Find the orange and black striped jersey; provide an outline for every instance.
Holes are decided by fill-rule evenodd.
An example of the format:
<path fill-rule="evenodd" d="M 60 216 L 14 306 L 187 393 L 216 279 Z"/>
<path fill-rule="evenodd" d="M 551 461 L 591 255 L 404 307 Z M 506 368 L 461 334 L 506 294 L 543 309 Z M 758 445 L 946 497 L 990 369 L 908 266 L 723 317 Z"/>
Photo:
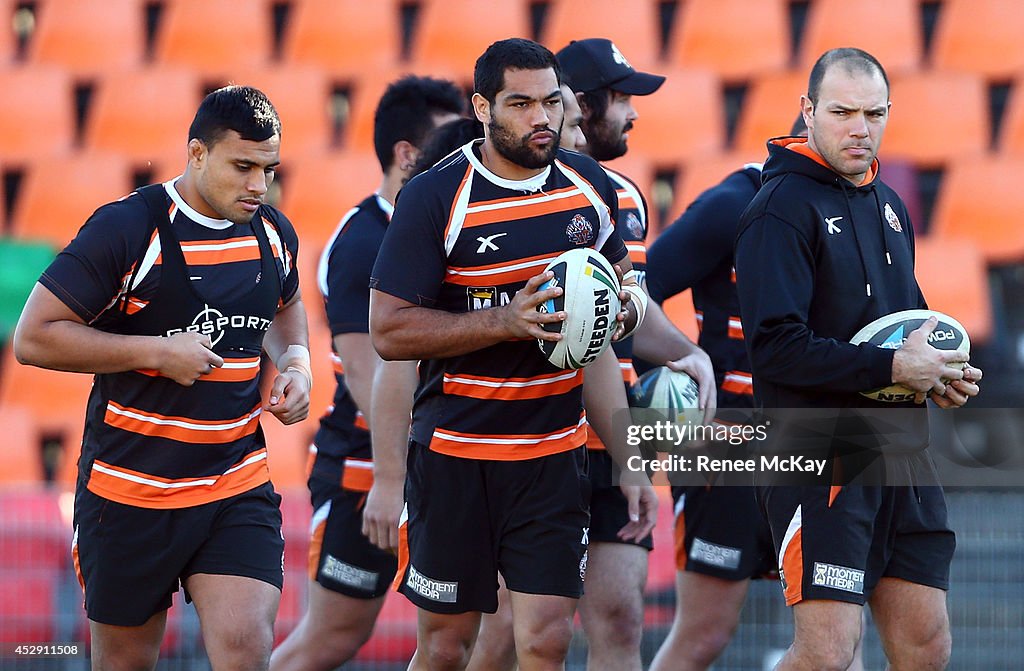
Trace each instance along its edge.
<path fill-rule="evenodd" d="M 457 313 L 502 306 L 550 261 L 569 248 L 584 247 L 599 249 L 613 264 L 626 256 L 626 248 L 614 227 L 619 208 L 614 185 L 596 162 L 578 153 L 559 150 L 553 164 L 534 177 L 520 181 L 505 180 L 486 169 L 478 155 L 478 140 L 461 147 L 403 188 L 374 268 L 370 286 L 416 305 Z M 522 460 L 569 450 L 586 443 L 585 416 L 582 409 L 582 370 L 559 370 L 546 361 L 533 339 L 506 341 L 465 355 L 422 362 L 413 416 L 413 439 L 441 453 L 461 457 L 497 460 Z"/>
<path fill-rule="evenodd" d="M 154 226 L 140 191 L 98 210 L 43 275 L 40 282 L 97 330 L 133 335 L 168 336 L 185 330 L 210 335 L 214 351 L 224 358 L 225 364 L 187 388 L 149 369 L 96 375 L 88 406 L 79 477 L 95 494 L 124 504 L 150 508 L 181 508 L 219 500 L 268 482 L 265 442 L 258 422 L 261 411 L 259 380 L 262 340 L 280 305 L 291 299 L 297 289 L 297 238 L 289 221 L 273 207 L 262 206 L 247 226 L 202 216 L 185 203 L 171 183 L 143 188 L 169 214 Z"/>
<path fill-rule="evenodd" d="M 619 213 L 616 222 L 616 230 L 625 243 L 632 266 L 636 272 L 638 284 L 642 285 L 646 272 L 647 255 L 646 240 L 648 224 L 647 203 L 638 186 L 625 175 L 602 165 L 616 190 Z M 612 343 L 627 391 L 636 382 L 638 375 L 633 360 L 633 339 L 629 337 Z M 594 431 L 589 431 L 588 446 L 591 449 L 605 449 L 604 444 Z"/>
<path fill-rule="evenodd" d="M 377 194 L 366 198 L 344 215 L 324 249 L 319 262 L 317 280 L 322 295 L 332 336 L 347 333 L 369 334 L 369 286 L 371 271 L 393 210 L 392 204 Z M 333 347 L 330 353 L 337 386 L 332 404 L 322 418 L 314 440 L 316 455 L 312 470 L 312 476 L 334 483 L 348 483 L 349 487 L 367 491 L 372 483 L 372 453 L 367 422 L 346 385 L 343 361 Z"/>

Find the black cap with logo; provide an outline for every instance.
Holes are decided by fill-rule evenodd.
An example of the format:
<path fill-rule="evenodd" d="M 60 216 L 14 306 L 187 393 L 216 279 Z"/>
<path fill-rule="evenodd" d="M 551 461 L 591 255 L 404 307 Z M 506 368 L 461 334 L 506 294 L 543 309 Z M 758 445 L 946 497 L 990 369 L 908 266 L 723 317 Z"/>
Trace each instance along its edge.
<path fill-rule="evenodd" d="M 590 91 L 607 87 L 620 93 L 632 95 L 649 95 L 658 90 L 665 80 L 664 76 L 640 72 L 633 68 L 612 41 L 604 38 L 590 38 L 581 40 L 574 40 L 556 54 L 559 65 L 573 90 L 579 92 Z"/>

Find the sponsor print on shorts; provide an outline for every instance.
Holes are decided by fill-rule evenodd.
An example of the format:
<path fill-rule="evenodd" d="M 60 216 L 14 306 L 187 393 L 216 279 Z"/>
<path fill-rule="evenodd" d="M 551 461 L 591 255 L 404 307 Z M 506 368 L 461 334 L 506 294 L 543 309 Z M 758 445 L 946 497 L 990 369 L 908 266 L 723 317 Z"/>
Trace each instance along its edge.
<path fill-rule="evenodd" d="M 825 587 L 863 595 L 864 591 L 864 571 L 847 567 L 818 562 L 814 562 L 812 584 L 816 586 Z"/>
<path fill-rule="evenodd" d="M 379 573 L 365 570 L 342 561 L 328 554 L 320 571 L 321 576 L 346 586 L 366 591 L 373 591 L 376 587 L 379 577 Z"/>
<path fill-rule="evenodd" d="M 457 600 L 458 582 L 444 582 L 427 577 L 418 571 L 410 564 L 408 570 L 408 576 L 406 580 L 406 585 L 415 592 L 426 599 L 442 603 L 455 603 Z"/>
<path fill-rule="evenodd" d="M 694 538 L 689 555 L 689 560 L 721 568 L 734 570 L 739 567 L 742 553 L 741 549 L 709 543 L 699 538 Z"/>

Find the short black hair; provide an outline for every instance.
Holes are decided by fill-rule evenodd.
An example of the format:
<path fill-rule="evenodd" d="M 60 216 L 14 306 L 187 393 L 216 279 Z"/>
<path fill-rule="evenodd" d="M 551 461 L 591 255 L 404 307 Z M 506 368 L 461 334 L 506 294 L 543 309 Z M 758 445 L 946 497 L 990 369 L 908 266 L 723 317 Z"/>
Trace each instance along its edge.
<path fill-rule="evenodd" d="M 889 80 L 884 68 L 874 56 L 860 49 L 847 47 L 828 50 L 820 56 L 813 66 L 809 77 L 807 95 L 813 104 L 817 105 L 821 83 L 828 69 L 833 65 L 840 64 L 849 72 L 880 73 L 886 85 L 887 96 L 890 88 Z"/>
<path fill-rule="evenodd" d="M 453 151 L 475 139 L 484 137 L 484 125 L 475 118 L 468 118 L 464 117 L 450 121 L 435 129 L 430 135 L 426 143 L 421 149 L 420 155 L 410 174 L 410 178 L 428 169 Z"/>
<path fill-rule="evenodd" d="M 419 148 L 434 127 L 434 114 L 445 113 L 464 114 L 466 106 L 466 95 L 453 83 L 447 80 L 408 75 L 390 84 L 379 101 L 374 118 L 374 146 L 377 157 L 383 171 L 389 170 L 393 163 L 393 150 L 395 143 L 404 140 Z"/>
<path fill-rule="evenodd" d="M 198 139 L 210 148 L 229 131 L 235 131 L 245 140 L 261 142 L 281 133 L 281 122 L 275 107 L 264 93 L 250 86 L 230 85 L 215 90 L 206 96 L 200 105 L 189 129 L 189 140 Z"/>
<path fill-rule="evenodd" d="M 511 38 L 492 43 L 476 61 L 474 72 L 474 90 L 492 104 L 496 101 L 496 96 L 504 87 L 504 72 L 509 69 L 522 70 L 536 70 L 553 69 L 559 85 L 561 84 L 561 70 L 553 53 L 541 44 L 525 38 Z"/>

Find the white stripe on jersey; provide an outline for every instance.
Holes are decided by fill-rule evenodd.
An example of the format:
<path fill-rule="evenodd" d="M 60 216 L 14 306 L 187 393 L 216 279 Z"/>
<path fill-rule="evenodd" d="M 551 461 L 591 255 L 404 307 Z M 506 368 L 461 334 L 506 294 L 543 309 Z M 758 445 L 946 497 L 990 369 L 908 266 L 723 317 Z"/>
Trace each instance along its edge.
<path fill-rule="evenodd" d="M 476 169 L 471 169 L 453 206 L 451 217 L 451 221 L 445 241 L 445 246 L 446 256 L 450 255 L 457 241 L 463 227 L 464 221 L 468 212 L 468 204 L 472 189 Z"/>
<path fill-rule="evenodd" d="M 628 180 L 614 171 L 602 165 L 602 168 L 617 187 L 622 188 L 636 203 L 640 221 L 643 227 L 645 235 L 647 231 L 647 214 L 644 207 L 644 201 L 638 189 Z"/>
<path fill-rule="evenodd" d="M 328 298 L 329 288 L 327 283 L 328 271 L 329 257 L 334 244 L 340 234 L 353 216 L 361 209 L 357 206 L 345 213 L 327 242 L 321 254 L 317 270 L 317 283 L 321 293 L 324 298 Z"/>

